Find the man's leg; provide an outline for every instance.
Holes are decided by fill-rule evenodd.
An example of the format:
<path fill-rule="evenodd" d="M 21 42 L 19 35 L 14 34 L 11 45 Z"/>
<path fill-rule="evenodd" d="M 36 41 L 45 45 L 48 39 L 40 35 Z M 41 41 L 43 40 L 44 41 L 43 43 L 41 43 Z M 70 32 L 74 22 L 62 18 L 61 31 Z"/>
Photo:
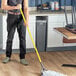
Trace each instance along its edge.
<path fill-rule="evenodd" d="M 14 27 L 10 27 L 12 28 L 8 31 L 7 41 L 6 48 L 6 57 L 11 57 L 12 49 L 12 44 L 15 31 L 15 27 L 16 29 L 15 25 Z"/>
<path fill-rule="evenodd" d="M 26 26 L 25 28 L 23 19 L 20 18 L 19 25 L 18 23 L 17 30 L 19 35 L 20 45 L 20 57 L 21 63 L 27 65 L 29 63 L 25 60 L 26 48 Z"/>
<path fill-rule="evenodd" d="M 20 47 L 20 59 L 21 59 L 25 58 L 26 50 L 26 38 L 25 40 L 26 36 L 25 38 L 26 30 L 24 24 L 23 26 L 23 21 L 21 21 L 17 28 L 18 33 L 19 35 Z"/>
<path fill-rule="evenodd" d="M 8 33 L 6 46 L 6 58 L 2 61 L 5 63 L 7 63 L 10 59 L 12 51 L 12 43 L 15 31 L 16 27 L 15 25 L 16 25 L 15 21 L 15 17 L 12 16 L 14 15 L 8 15 L 7 22 L 7 31 Z"/>

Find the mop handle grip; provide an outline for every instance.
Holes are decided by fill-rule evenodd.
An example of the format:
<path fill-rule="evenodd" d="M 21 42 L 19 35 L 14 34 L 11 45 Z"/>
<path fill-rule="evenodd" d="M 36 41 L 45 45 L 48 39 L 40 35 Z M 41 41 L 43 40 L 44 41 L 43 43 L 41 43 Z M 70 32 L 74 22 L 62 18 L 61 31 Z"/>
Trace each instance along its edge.
<path fill-rule="evenodd" d="M 38 52 L 36 45 L 34 41 L 31 33 L 29 29 L 29 28 L 28 24 L 26 27 L 27 29 L 32 42 L 37 55 L 40 63 L 41 63 L 41 58 Z M 26 20 L 23 13 L 22 9 L 20 9 L 21 14 L 23 18 L 23 19 L 26 26 Z"/>

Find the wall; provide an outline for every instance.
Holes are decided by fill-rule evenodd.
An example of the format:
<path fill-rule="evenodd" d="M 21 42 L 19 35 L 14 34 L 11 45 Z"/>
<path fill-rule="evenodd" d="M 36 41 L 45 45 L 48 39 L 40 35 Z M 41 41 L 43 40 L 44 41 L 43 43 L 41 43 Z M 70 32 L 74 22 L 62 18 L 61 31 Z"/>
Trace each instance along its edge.
<path fill-rule="evenodd" d="M 35 7 L 38 1 L 39 5 L 41 2 L 41 0 L 36 1 L 38 0 L 28 0 L 29 2 L 29 7 Z M 71 5 L 71 0 L 66 0 L 67 2 L 67 6 Z M 50 0 L 43 0 L 43 3 L 52 1 Z M 64 3 L 64 0 L 61 0 L 61 4 L 63 7 Z M 1 0 L 0 1 L 0 8 L 1 6 Z M 58 1 L 59 0 L 57 0 L 57 1 Z"/>
<path fill-rule="evenodd" d="M 41 4 L 41 0 L 32 0 L 34 1 L 30 0 L 29 1 L 29 6 L 32 7 L 37 6 L 37 4 Z M 71 5 L 71 0 L 66 0 L 66 5 L 69 6 Z M 60 1 L 58 0 L 42 0 L 43 2 L 44 3 L 52 1 Z M 61 6 L 64 6 L 64 0 L 61 0 Z"/>
<path fill-rule="evenodd" d="M 66 5 L 69 6 L 71 5 L 71 0 L 66 0 Z M 61 0 L 61 5 L 64 6 L 64 0 Z"/>

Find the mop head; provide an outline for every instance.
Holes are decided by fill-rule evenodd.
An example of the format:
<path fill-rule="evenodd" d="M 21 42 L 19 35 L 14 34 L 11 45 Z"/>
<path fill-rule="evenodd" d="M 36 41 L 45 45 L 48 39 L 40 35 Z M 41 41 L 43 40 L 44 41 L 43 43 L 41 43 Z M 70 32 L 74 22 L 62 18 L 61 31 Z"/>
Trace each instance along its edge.
<path fill-rule="evenodd" d="M 45 70 L 41 72 L 41 76 L 68 76 L 57 72 L 48 70 L 48 71 Z"/>

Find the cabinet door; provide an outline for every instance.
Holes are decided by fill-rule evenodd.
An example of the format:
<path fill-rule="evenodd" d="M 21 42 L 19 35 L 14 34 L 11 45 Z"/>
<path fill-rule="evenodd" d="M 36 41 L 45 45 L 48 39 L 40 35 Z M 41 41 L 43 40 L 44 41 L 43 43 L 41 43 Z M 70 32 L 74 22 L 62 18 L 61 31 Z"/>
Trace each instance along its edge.
<path fill-rule="evenodd" d="M 26 30 L 26 48 L 33 48 L 33 45 L 31 39 L 29 35 L 28 30 Z M 34 22 L 32 22 L 29 24 L 29 28 L 31 33 L 34 40 L 35 42 L 35 33 L 34 35 L 35 30 L 33 29 L 35 29 L 34 24 L 35 26 Z"/>
<path fill-rule="evenodd" d="M 59 27 L 63 27 L 64 26 L 65 16 L 64 14 L 59 14 L 61 15 L 57 14 L 53 14 L 49 16 L 48 21 L 48 38 L 47 47 L 62 47 L 63 45 L 63 36 L 55 31 L 54 28 Z"/>
<path fill-rule="evenodd" d="M 35 22 L 36 24 L 35 20 L 37 19 L 34 18 L 36 17 L 31 15 L 29 18 L 29 28 L 31 33 L 34 40 L 35 42 Z M 26 29 L 26 48 L 33 48 L 33 45 L 28 32 Z"/>
<path fill-rule="evenodd" d="M 6 49 L 6 45 L 7 35 L 7 23 L 6 22 L 7 16 L 5 16 L 7 15 L 3 16 L 3 20 L 2 18 L 3 22 L 2 26 L 3 24 L 3 49 Z M 32 34 L 34 41 L 35 39 L 35 17 L 36 16 L 32 15 L 29 17 L 29 28 Z M 19 40 L 17 31 L 16 30 L 13 42 L 13 49 L 19 49 Z M 33 46 L 31 40 L 27 31 L 26 29 L 26 48 L 33 48 Z"/>
<path fill-rule="evenodd" d="M 2 18 L 3 31 L 3 49 L 7 48 L 6 47 L 7 34 L 7 25 L 6 21 L 7 17 L 5 14 Z"/>
<path fill-rule="evenodd" d="M 29 18 L 29 28 L 31 32 L 32 36 L 35 42 L 35 16 L 34 15 L 30 15 Z M 33 45 L 30 38 L 29 34 L 26 27 L 26 48 L 33 48 Z M 14 49 L 19 49 L 19 40 L 17 32 L 17 30 L 14 37 L 13 48 Z"/>
<path fill-rule="evenodd" d="M 7 37 L 7 24 L 6 19 L 7 21 L 7 15 L 4 15 L 2 20 L 4 21 L 2 21 L 3 25 L 2 23 L 3 27 L 3 49 L 6 49 L 6 45 Z M 11 48 L 15 49 L 19 49 L 19 40 L 17 31 L 16 30 L 14 37 L 13 43 L 13 47 Z"/>
<path fill-rule="evenodd" d="M 65 22 L 65 15 L 63 14 L 50 14 L 52 15 L 48 16 L 48 23 L 61 23 Z M 50 26 L 53 27 L 53 25 Z M 58 26 L 60 26 L 59 24 Z"/>
<path fill-rule="evenodd" d="M 63 25 L 63 23 L 49 23 L 48 28 L 48 40 L 47 47 L 62 47 L 63 45 L 63 36 L 62 35 L 57 33 L 54 29 L 56 27 L 62 27 Z M 51 28 L 51 26 L 52 26 L 52 27 Z"/>

